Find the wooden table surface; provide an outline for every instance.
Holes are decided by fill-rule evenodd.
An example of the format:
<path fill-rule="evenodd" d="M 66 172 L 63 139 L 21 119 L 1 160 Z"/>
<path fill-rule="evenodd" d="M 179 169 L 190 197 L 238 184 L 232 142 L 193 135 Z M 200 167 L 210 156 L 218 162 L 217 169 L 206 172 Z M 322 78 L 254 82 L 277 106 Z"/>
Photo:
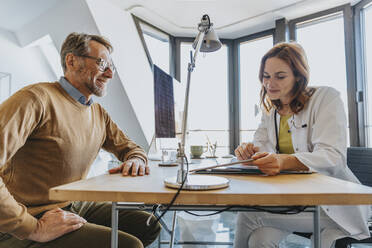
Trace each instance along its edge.
<path fill-rule="evenodd" d="M 313 174 L 282 175 L 274 176 L 252 175 L 222 175 L 230 180 L 230 186 L 224 189 L 205 191 L 182 191 L 174 204 L 193 205 L 254 205 L 269 206 L 310 205 L 351 205 L 372 204 L 372 188 L 315 173 Z M 176 175 L 177 167 L 160 167 L 152 161 L 151 172 L 149 176 L 124 177 L 119 174 L 109 175 L 108 174 L 55 187 L 49 190 L 50 199 L 64 201 L 68 200 L 85 201 L 141 202 L 148 204 L 158 203 L 163 204 L 169 203 L 177 190 L 165 187 L 163 182 L 164 178 Z"/>

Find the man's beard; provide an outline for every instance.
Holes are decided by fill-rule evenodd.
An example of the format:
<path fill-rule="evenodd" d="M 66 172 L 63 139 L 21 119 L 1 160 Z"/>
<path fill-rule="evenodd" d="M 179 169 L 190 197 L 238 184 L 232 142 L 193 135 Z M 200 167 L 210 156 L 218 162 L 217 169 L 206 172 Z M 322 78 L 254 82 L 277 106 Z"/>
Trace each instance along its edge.
<path fill-rule="evenodd" d="M 84 83 L 85 87 L 89 89 L 92 94 L 99 97 L 105 96 L 107 92 L 105 83 L 101 83 L 103 84 L 103 88 L 101 88 L 96 84 L 97 80 L 94 76 L 87 74 L 90 73 L 86 71 L 85 68 L 85 64 L 81 64 L 79 68 L 78 73 L 79 77 L 84 78 L 86 78 Z"/>
<path fill-rule="evenodd" d="M 88 81 L 85 84 L 86 86 L 91 92 L 93 94 L 96 96 L 100 97 L 105 96 L 107 92 L 105 83 L 101 83 L 103 84 L 103 88 L 100 88 L 97 84 L 97 79 L 95 80 L 90 77 L 89 77 Z"/>

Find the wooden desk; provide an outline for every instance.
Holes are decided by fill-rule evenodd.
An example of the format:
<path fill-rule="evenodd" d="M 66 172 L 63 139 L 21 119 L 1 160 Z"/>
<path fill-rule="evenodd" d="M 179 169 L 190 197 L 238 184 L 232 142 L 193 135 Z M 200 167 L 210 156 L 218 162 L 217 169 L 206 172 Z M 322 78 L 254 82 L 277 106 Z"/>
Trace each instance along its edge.
<path fill-rule="evenodd" d="M 315 173 L 316 174 L 267 176 L 257 175 L 229 175 L 223 176 L 230 180 L 230 186 L 224 189 L 207 191 L 182 191 L 174 203 L 187 211 L 188 206 L 212 207 L 237 205 L 248 206 L 258 205 L 263 206 L 285 206 L 298 205 L 315 207 L 314 218 L 314 234 L 315 244 L 319 243 L 319 205 L 353 205 L 372 204 L 372 188 Z M 113 213 L 112 218 L 113 238 L 115 237 L 114 233 L 117 232 L 117 214 L 119 207 L 118 202 L 139 202 L 147 204 L 168 204 L 177 190 L 166 188 L 162 180 L 167 177 L 176 175 L 177 167 L 169 168 L 159 167 L 153 164 L 150 176 L 138 177 L 123 177 L 119 174 L 111 175 L 104 175 L 52 188 L 49 192 L 51 200 L 98 201 L 113 201 Z"/>

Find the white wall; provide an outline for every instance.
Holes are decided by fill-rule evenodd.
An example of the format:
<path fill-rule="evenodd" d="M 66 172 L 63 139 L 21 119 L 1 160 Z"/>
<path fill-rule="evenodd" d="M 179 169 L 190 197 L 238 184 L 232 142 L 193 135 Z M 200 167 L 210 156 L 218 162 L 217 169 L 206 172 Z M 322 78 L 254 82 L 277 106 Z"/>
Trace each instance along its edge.
<path fill-rule="evenodd" d="M 31 83 L 50 81 L 56 80 L 55 76 L 38 46 L 24 47 L 20 47 L 15 36 L 12 32 L 0 29 L 0 72 L 4 72 L 11 73 L 12 77 L 12 93 Z"/>
<path fill-rule="evenodd" d="M 154 103 L 153 74 L 148 64 L 147 58 L 140 39 L 131 14 L 113 5 L 109 1 L 93 0 L 86 0 L 95 21 L 98 29 L 101 34 L 109 38 L 114 47 L 113 60 L 117 69 L 118 75 L 127 94 L 138 119 L 144 134 L 148 143 L 150 143 L 155 131 Z"/>
<path fill-rule="evenodd" d="M 16 31 L 16 35 L 21 45 L 27 45 L 49 34 L 58 49 L 59 50 L 66 36 L 72 32 L 82 32 L 94 34 L 100 34 L 86 1 L 82 0 L 66 0 L 60 2 L 43 14 L 20 29 Z M 95 100 L 101 103 L 103 107 L 107 110 L 112 118 L 127 135 L 138 144 L 147 149 L 148 144 L 141 126 L 138 121 L 136 114 L 125 90 L 124 91 L 122 80 L 116 73 L 114 79 L 112 79 L 108 89 L 108 96 L 101 98 L 95 98 Z M 148 63 L 144 59 L 143 65 L 138 68 L 131 68 L 131 70 L 138 70 L 137 73 L 141 73 L 143 67 L 148 67 Z M 130 56 L 121 56 L 114 57 L 116 58 L 129 60 Z M 111 12 L 105 11 L 106 17 L 109 18 Z M 114 48 L 114 52 L 121 49 Z M 113 45 L 115 46 L 121 42 L 117 42 Z M 120 32 L 120 29 L 116 29 L 116 32 Z M 126 35 L 134 35 L 132 33 Z"/>

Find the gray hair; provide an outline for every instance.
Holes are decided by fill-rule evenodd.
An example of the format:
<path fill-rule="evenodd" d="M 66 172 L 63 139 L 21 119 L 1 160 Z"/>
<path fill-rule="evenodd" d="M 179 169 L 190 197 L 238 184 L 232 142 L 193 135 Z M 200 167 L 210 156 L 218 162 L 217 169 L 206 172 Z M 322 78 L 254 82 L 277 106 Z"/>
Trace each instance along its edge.
<path fill-rule="evenodd" d="M 79 33 L 73 32 L 68 35 L 62 45 L 60 55 L 61 59 L 61 63 L 63 71 L 64 73 L 66 70 L 66 64 L 65 59 L 68 53 L 71 53 L 78 56 L 81 55 L 88 55 L 89 51 L 89 42 L 91 41 L 95 41 L 102 44 L 103 45 L 108 49 L 111 54 L 113 50 L 113 48 L 110 42 L 105 37 L 97 35 L 91 35 L 83 33 Z"/>

